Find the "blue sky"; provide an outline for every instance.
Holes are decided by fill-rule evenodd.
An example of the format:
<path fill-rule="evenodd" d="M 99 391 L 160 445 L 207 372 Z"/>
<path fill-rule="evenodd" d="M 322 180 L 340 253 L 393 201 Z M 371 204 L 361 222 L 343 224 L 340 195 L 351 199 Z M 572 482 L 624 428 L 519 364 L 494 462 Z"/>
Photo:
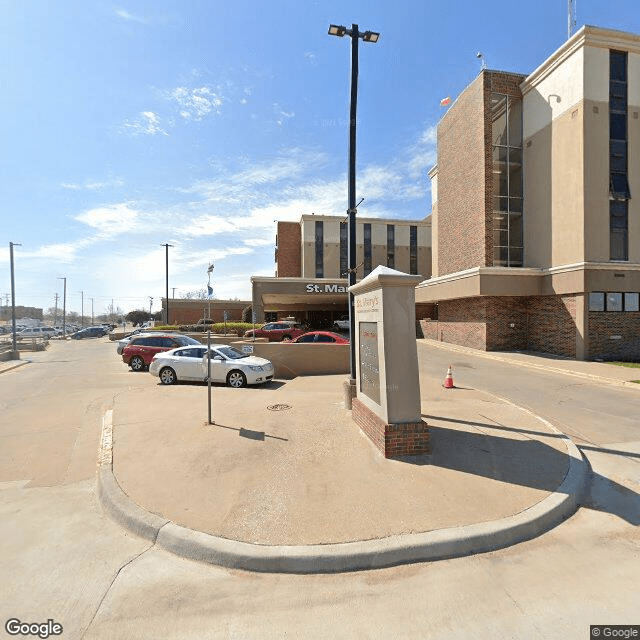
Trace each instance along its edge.
<path fill-rule="evenodd" d="M 381 32 L 378 44 L 360 43 L 360 80 L 358 106 L 358 195 L 360 216 L 421 219 L 431 211 L 428 171 L 435 161 L 435 128 L 443 112 L 439 101 L 449 95 L 454 99 L 481 69 L 475 52 L 482 51 L 490 68 L 526 73 L 532 71 L 567 39 L 567 0 L 455 2 L 440 0 L 369 1 L 259 0 L 123 0 L 119 3 L 100 0 L 0 0 L 0 190 L 3 210 L 0 231 L 0 294 L 5 305 L 10 291 L 9 242 L 22 244 L 15 248 L 16 304 L 51 308 L 67 277 L 67 309 L 79 312 L 84 291 L 85 312 L 103 313 L 111 303 L 125 311 L 158 306 L 165 291 L 165 248 L 159 245 L 169 242 L 169 294 L 178 296 L 205 287 L 207 265 L 214 260 L 213 285 L 216 297 L 250 299 L 250 275 L 274 275 L 275 220 L 295 220 L 307 213 L 343 215 L 347 207 L 347 151 L 350 54 L 349 40 L 326 35 L 330 22 Z M 577 25 L 589 24 L 640 33 L 640 3 L 636 0 L 577 0 Z"/>

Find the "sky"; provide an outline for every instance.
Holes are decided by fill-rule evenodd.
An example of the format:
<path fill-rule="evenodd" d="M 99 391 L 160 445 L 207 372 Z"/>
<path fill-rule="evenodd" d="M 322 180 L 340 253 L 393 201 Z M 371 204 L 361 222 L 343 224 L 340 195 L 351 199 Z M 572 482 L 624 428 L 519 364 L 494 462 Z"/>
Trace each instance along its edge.
<path fill-rule="evenodd" d="M 16 304 L 45 309 L 61 304 L 65 277 L 67 310 L 99 315 L 109 308 L 158 310 L 165 293 L 165 243 L 169 243 L 169 297 L 179 297 L 206 288 L 208 264 L 215 264 L 211 281 L 215 298 L 251 300 L 250 276 L 273 276 L 276 220 L 299 220 L 302 214 L 346 215 L 350 73 L 350 39 L 328 36 L 330 23 L 380 32 L 377 44 L 360 42 L 357 132 L 357 195 L 359 216 L 420 220 L 431 212 L 429 171 L 436 159 L 436 126 L 444 112 L 440 100 L 458 95 L 480 72 L 482 51 L 488 68 L 529 74 L 567 39 L 567 0 L 455 2 L 448 0 L 231 0 L 0 0 L 0 305 L 11 304 L 9 242 L 14 246 Z M 640 33 L 639 0 L 577 0 L 576 23 Z"/>

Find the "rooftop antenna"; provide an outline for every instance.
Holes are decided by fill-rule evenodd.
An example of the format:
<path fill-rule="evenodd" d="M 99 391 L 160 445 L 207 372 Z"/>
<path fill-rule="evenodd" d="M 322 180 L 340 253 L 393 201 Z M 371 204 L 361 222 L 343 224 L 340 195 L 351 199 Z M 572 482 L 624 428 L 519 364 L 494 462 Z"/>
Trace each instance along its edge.
<path fill-rule="evenodd" d="M 568 39 L 572 37 L 576 27 L 576 4 L 577 0 L 568 0 Z"/>
<path fill-rule="evenodd" d="M 481 52 L 477 52 L 476 55 L 476 57 L 482 61 L 481 66 L 481 70 L 487 69 L 486 60 L 483 53 Z"/>

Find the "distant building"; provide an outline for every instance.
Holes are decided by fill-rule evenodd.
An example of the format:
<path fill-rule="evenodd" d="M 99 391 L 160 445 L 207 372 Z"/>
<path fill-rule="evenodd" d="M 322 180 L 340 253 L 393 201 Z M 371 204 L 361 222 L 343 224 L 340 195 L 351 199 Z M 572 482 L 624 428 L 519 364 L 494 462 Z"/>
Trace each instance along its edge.
<path fill-rule="evenodd" d="M 416 302 L 431 306 L 423 324 L 426 337 L 485 350 L 527 349 L 578 358 L 640 359 L 640 35 L 586 26 L 579 31 L 529 76 L 485 69 L 459 96 L 437 126 L 437 164 L 429 174 L 432 181 L 433 276 L 416 287 Z"/>
<path fill-rule="evenodd" d="M 297 222 L 278 222 L 275 251 L 276 277 L 252 277 L 252 301 L 258 323 L 291 315 L 315 327 L 329 327 L 334 320 L 348 314 L 348 225 L 346 216 L 305 215 Z M 356 279 L 360 280 L 381 264 L 398 270 L 427 277 L 431 274 L 431 223 L 429 219 L 411 220 L 368 218 L 356 216 Z"/>
<path fill-rule="evenodd" d="M 227 315 L 227 322 L 242 322 L 242 310 L 250 305 L 252 301 L 229 300 L 188 299 L 169 299 L 169 325 L 190 324 L 196 324 L 200 319 L 210 318 L 216 322 L 225 322 L 225 311 Z M 162 298 L 162 319 L 166 312 L 166 298 Z"/>

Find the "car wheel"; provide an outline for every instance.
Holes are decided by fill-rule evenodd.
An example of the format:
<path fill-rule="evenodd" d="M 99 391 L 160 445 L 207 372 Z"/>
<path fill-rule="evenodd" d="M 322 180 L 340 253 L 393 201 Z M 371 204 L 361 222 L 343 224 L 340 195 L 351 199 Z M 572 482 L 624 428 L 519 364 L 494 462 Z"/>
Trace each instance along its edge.
<path fill-rule="evenodd" d="M 282 336 L 281 341 L 290 340 L 291 340 L 291 336 L 287 334 L 286 334 Z"/>
<path fill-rule="evenodd" d="M 137 372 L 142 371 L 143 371 L 145 366 L 142 358 L 138 356 L 134 356 L 131 360 L 130 362 L 130 366 L 132 370 Z"/>
<path fill-rule="evenodd" d="M 227 382 L 228 386 L 235 388 L 240 388 L 246 386 L 246 376 L 242 372 L 237 370 L 233 370 L 228 374 L 227 378 Z"/>
<path fill-rule="evenodd" d="M 169 367 L 164 367 L 160 372 L 159 377 L 162 384 L 167 385 L 175 384 L 177 381 L 177 377 L 174 370 Z"/>

